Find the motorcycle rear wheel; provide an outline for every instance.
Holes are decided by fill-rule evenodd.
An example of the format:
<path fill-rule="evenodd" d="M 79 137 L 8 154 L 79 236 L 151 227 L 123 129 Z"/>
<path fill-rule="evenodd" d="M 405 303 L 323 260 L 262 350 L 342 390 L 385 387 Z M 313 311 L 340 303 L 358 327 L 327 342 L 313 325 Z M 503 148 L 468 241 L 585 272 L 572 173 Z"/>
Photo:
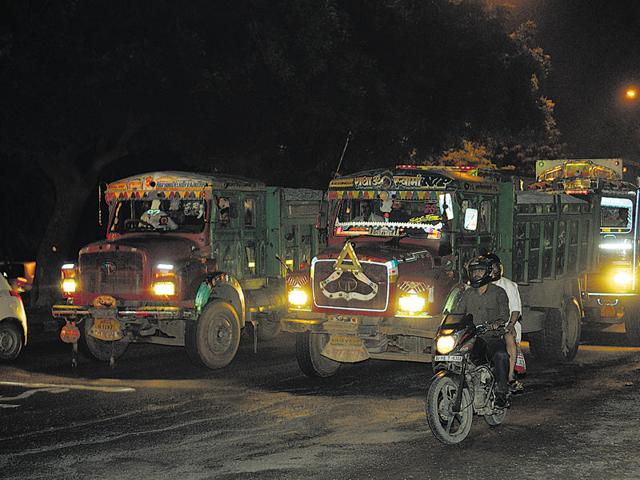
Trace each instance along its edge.
<path fill-rule="evenodd" d="M 426 415 L 429 426 L 433 434 L 441 442 L 449 445 L 461 443 L 468 435 L 471 428 L 473 416 L 473 408 L 468 388 L 463 389 L 460 412 L 453 414 L 451 410 L 457 393 L 459 383 L 458 379 L 445 375 L 434 380 L 428 391 L 426 401 Z"/>

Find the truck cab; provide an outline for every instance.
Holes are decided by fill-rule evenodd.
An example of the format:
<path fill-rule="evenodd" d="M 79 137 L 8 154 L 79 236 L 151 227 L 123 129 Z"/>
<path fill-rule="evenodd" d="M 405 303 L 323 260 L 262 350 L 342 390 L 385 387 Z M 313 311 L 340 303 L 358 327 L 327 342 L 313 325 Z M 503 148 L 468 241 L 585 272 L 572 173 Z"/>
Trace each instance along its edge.
<path fill-rule="evenodd" d="M 251 323 L 258 337 L 269 340 L 280 331 L 279 317 L 284 307 L 284 267 L 278 259 L 294 268 L 308 261 L 318 248 L 319 241 L 315 225 L 323 194 L 312 190 L 269 187 L 258 181 L 239 177 L 206 175 L 180 172 L 152 172 L 109 183 L 104 198 L 110 210 L 106 238 L 81 248 L 77 261 L 62 265 L 61 285 L 65 302 L 52 307 L 53 315 L 65 322 L 69 333 L 78 326 L 80 335 L 71 333 L 62 339 L 78 339 L 85 352 L 99 360 L 115 362 L 132 342 L 184 346 L 195 363 L 211 368 L 224 367 L 235 357 L 242 328 Z"/>
<path fill-rule="evenodd" d="M 404 165 L 394 169 L 362 172 L 334 179 L 329 186 L 328 247 L 314 258 L 308 271 L 292 273 L 287 279 L 289 310 L 283 321 L 283 329 L 297 334 L 296 347 L 298 362 L 303 372 L 311 376 L 331 376 L 342 363 L 358 362 L 370 358 L 430 362 L 434 335 L 445 312 L 452 307 L 460 291 L 462 266 L 483 247 L 490 248 L 495 239 L 497 225 L 498 181 L 473 174 L 471 169 Z"/>

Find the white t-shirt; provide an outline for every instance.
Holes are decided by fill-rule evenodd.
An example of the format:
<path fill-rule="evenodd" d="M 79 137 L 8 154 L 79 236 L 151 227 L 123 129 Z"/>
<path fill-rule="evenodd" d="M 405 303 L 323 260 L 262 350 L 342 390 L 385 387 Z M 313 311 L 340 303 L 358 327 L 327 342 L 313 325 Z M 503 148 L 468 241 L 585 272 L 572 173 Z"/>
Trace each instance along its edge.
<path fill-rule="evenodd" d="M 518 288 L 516 283 L 504 277 L 500 277 L 502 278 L 492 283 L 504 289 L 507 294 L 509 305 L 509 309 L 510 313 L 517 311 L 522 314 L 522 306 Z M 514 326 L 516 334 L 516 342 L 520 342 L 522 329 L 520 322 L 516 322 L 515 326 Z"/>

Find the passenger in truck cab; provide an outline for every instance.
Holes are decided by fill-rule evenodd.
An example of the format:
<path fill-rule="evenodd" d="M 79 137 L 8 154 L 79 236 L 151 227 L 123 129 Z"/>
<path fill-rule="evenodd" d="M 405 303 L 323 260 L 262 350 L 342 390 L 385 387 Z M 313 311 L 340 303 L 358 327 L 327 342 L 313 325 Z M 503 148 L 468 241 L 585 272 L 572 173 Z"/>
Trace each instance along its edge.
<path fill-rule="evenodd" d="M 373 208 L 372 201 L 368 200 L 360 202 L 360 216 L 355 217 L 353 221 L 377 222 L 383 222 L 384 218 L 378 214 L 374 213 Z"/>
<path fill-rule="evenodd" d="M 471 288 L 467 288 L 462 294 L 457 304 L 453 309 L 452 314 L 471 314 L 475 325 L 485 325 L 489 329 L 480 337 L 484 342 L 495 373 L 497 385 L 496 392 L 496 407 L 507 407 L 509 388 L 508 382 L 509 356 L 503 336 L 496 334 L 507 322 L 509 318 L 509 303 L 506 291 L 492 283 L 492 261 L 484 255 L 473 258 L 466 266 L 466 272 Z"/>

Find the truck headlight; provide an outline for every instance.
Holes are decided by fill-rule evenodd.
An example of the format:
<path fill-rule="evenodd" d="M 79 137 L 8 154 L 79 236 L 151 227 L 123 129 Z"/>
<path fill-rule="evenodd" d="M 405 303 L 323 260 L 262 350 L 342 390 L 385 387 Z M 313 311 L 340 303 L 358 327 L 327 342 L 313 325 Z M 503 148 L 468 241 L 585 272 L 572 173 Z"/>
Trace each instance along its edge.
<path fill-rule="evenodd" d="M 401 311 L 413 314 L 421 312 L 425 310 L 426 300 L 425 298 L 417 294 L 411 294 L 405 295 L 399 297 L 398 301 L 398 305 Z"/>
<path fill-rule="evenodd" d="M 631 274 L 629 272 L 625 271 L 619 271 L 613 275 L 613 282 L 617 284 L 619 286 L 627 286 L 631 284 L 632 278 Z"/>
<path fill-rule="evenodd" d="M 75 293 L 77 289 L 77 283 L 75 279 L 73 278 L 65 278 L 62 282 L 62 291 L 66 294 L 68 294 Z"/>
<path fill-rule="evenodd" d="M 436 348 L 438 352 L 445 355 L 451 352 L 455 346 L 456 340 L 453 335 L 444 335 L 437 338 L 436 343 Z"/>
<path fill-rule="evenodd" d="M 169 281 L 164 281 L 160 282 L 155 282 L 152 287 L 153 293 L 158 296 L 171 296 L 175 295 L 176 288 L 174 283 Z"/>
<path fill-rule="evenodd" d="M 306 291 L 302 289 L 298 288 L 293 288 L 295 289 L 290 290 L 288 294 L 288 300 L 289 304 L 295 307 L 302 307 L 307 305 L 309 301 L 309 297 Z"/>

